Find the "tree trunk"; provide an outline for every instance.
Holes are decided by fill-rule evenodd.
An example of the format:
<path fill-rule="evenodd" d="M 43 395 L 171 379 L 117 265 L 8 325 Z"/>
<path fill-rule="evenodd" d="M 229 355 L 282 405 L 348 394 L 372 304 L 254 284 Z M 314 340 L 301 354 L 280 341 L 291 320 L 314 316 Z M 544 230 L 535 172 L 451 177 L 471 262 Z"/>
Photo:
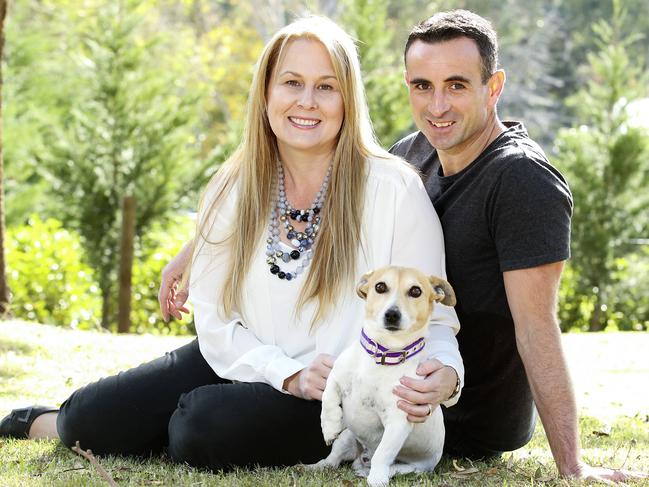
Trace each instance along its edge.
<path fill-rule="evenodd" d="M 131 292 L 133 259 L 136 216 L 136 199 L 132 196 L 125 196 L 123 199 L 122 212 L 122 227 L 119 276 L 119 297 L 118 320 L 118 333 L 127 333 L 130 328 Z"/>
<path fill-rule="evenodd" d="M 2 66 L 1 61 L 3 56 L 4 46 L 4 28 L 7 6 L 6 0 L 0 0 L 0 315 L 6 315 L 9 305 L 9 290 L 7 281 L 5 255 L 5 220 L 4 197 L 4 174 L 2 134 L 2 86 L 3 82 L 2 75 Z"/>

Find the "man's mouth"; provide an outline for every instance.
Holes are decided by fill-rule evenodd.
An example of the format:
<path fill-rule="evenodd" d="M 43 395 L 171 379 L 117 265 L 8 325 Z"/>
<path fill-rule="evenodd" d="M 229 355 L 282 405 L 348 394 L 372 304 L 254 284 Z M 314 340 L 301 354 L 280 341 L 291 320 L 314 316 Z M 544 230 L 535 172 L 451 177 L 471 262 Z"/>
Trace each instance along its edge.
<path fill-rule="evenodd" d="M 441 128 L 450 127 L 450 126 L 455 124 L 455 122 L 454 121 L 440 122 L 433 122 L 429 120 L 429 124 L 437 128 Z"/>
<path fill-rule="evenodd" d="M 313 119 L 307 119 L 296 117 L 288 117 L 289 121 L 290 121 L 295 125 L 301 128 L 310 128 L 315 126 L 319 124 L 321 120 Z"/>

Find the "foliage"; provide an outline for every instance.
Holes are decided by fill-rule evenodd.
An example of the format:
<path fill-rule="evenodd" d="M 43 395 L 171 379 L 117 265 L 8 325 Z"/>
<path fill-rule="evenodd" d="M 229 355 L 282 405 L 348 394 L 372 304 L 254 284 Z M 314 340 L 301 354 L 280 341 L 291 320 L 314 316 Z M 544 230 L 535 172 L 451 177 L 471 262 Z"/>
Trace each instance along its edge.
<path fill-rule="evenodd" d="M 37 216 L 32 216 L 26 225 L 8 228 L 7 243 L 8 279 L 12 295 L 11 311 L 17 317 L 29 320 L 88 329 L 96 328 L 99 324 L 100 296 L 99 290 L 95 283 L 93 271 L 82 260 L 83 251 L 79 236 L 63 228 L 61 222 L 51 219 L 43 221 Z"/>
<path fill-rule="evenodd" d="M 645 67 L 629 58 L 627 47 L 639 39 L 640 35 L 624 34 L 625 12 L 616 1 L 612 24 L 601 20 L 592 27 L 598 39 L 599 51 L 588 56 L 590 64 L 588 84 L 569 100 L 578 114 L 580 126 L 561 131 L 556 143 L 558 167 L 565 173 L 572 188 L 575 205 L 573 221 L 572 247 L 574 279 L 570 293 L 579 303 L 563 304 L 575 313 L 564 316 L 567 328 L 583 322 L 584 314 L 588 315 L 588 330 L 595 331 L 617 324 L 616 316 L 623 316 L 632 323 L 646 321 L 635 307 L 615 309 L 627 301 L 617 300 L 623 290 L 618 289 L 624 275 L 624 259 L 630 252 L 629 243 L 649 232 L 649 194 L 646 190 L 649 180 L 649 133 L 628 123 L 627 105 L 634 100 L 645 96 L 649 75 Z"/>
<path fill-rule="evenodd" d="M 394 23 L 388 16 L 389 0 L 343 0 L 342 24 L 350 34 L 357 38 L 366 93 L 370 111 L 370 116 L 378 139 L 384 147 L 389 147 L 404 135 L 411 126 L 411 115 L 408 106 L 407 90 L 404 85 L 402 63 L 399 49 L 394 47 L 394 29 L 389 26 Z"/>
<path fill-rule="evenodd" d="M 26 320 L 82 329 L 94 329 L 99 326 L 101 314 L 101 294 L 93 271 L 85 262 L 85 253 L 79 236 L 73 231 L 65 229 L 60 221 L 52 219 L 42 220 L 34 214 L 25 225 L 12 227 L 8 233 L 7 244 L 8 276 L 12 294 L 12 315 Z M 191 313 L 181 321 L 173 320 L 167 323 L 162 321 L 157 298 L 159 282 L 162 269 L 180 249 L 191 233 L 194 221 L 187 218 L 178 222 L 171 237 L 159 227 L 144 237 L 146 243 L 144 251 L 141 239 L 136 249 L 136 257 L 133 269 L 131 318 L 132 332 L 171 335 L 196 334 Z"/>
<path fill-rule="evenodd" d="M 107 328 L 112 320 L 121 223 L 121 205 L 124 196 L 135 195 L 137 204 L 136 235 L 141 236 L 152 223 L 162 218 L 179 204 L 178 192 L 193 176 L 189 162 L 195 155 L 191 145 L 193 138 L 190 131 L 191 108 L 195 103 L 195 95 L 179 91 L 176 86 L 178 73 L 168 72 L 162 63 L 162 39 L 154 37 L 142 38 L 138 30 L 142 22 L 142 15 L 135 12 L 136 1 L 123 1 L 100 5 L 79 29 L 79 51 L 74 52 L 76 73 L 81 81 L 78 94 L 72 99 L 62 127 L 52 135 L 54 148 L 46 162 L 56 193 L 65 203 L 64 211 L 68 223 L 79 231 L 83 239 L 89 261 L 95 270 L 103 298 L 102 325 Z"/>

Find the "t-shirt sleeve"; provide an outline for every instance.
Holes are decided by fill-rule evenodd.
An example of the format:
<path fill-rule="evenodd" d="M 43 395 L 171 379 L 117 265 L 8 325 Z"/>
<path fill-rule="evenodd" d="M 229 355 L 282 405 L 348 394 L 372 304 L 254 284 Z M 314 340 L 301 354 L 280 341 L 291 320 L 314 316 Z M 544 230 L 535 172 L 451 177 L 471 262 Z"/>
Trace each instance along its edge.
<path fill-rule="evenodd" d="M 524 158 L 519 158 L 511 161 L 503 171 L 490 200 L 488 215 L 498 255 L 501 272 L 534 267 L 564 260 L 570 257 L 570 223 L 572 212 L 572 198 L 567 184 L 561 175 L 551 166 Z"/>

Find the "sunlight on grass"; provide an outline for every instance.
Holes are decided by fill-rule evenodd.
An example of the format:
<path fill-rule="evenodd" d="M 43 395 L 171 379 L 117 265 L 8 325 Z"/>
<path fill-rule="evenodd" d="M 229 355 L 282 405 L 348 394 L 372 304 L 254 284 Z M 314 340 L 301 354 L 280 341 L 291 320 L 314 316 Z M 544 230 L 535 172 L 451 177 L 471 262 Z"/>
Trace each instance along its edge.
<path fill-rule="evenodd" d="M 649 392 L 644 385 L 649 374 L 649 365 L 644 352 L 649 349 L 649 334 L 564 335 L 564 343 L 582 414 L 580 421 L 584 457 L 593 464 L 649 471 Z M 76 388 L 89 382 L 159 356 L 188 342 L 192 337 L 121 336 L 98 332 L 82 332 L 35 324 L 15 322 L 0 322 L 0 415 L 6 414 L 10 409 L 36 402 L 57 406 Z M 120 485 L 257 487 L 268 486 L 364 486 L 364 480 L 356 478 L 349 467 L 322 472 L 313 472 L 302 468 L 237 470 L 229 473 L 210 473 L 171 463 L 166 457 L 140 458 L 100 457 L 100 463 Z M 462 475 L 448 458 L 443 460 L 433 474 L 407 475 L 395 478 L 390 485 L 401 487 L 421 486 L 438 487 L 569 486 L 590 485 L 558 478 L 542 427 L 538 424 L 533 439 L 528 445 L 495 461 L 477 462 L 459 461 L 459 466 L 466 469 L 475 468 L 474 474 Z M 102 486 L 106 485 L 89 463 L 56 441 L 0 440 L 0 486 Z M 649 480 L 631 484 L 649 487 Z"/>

